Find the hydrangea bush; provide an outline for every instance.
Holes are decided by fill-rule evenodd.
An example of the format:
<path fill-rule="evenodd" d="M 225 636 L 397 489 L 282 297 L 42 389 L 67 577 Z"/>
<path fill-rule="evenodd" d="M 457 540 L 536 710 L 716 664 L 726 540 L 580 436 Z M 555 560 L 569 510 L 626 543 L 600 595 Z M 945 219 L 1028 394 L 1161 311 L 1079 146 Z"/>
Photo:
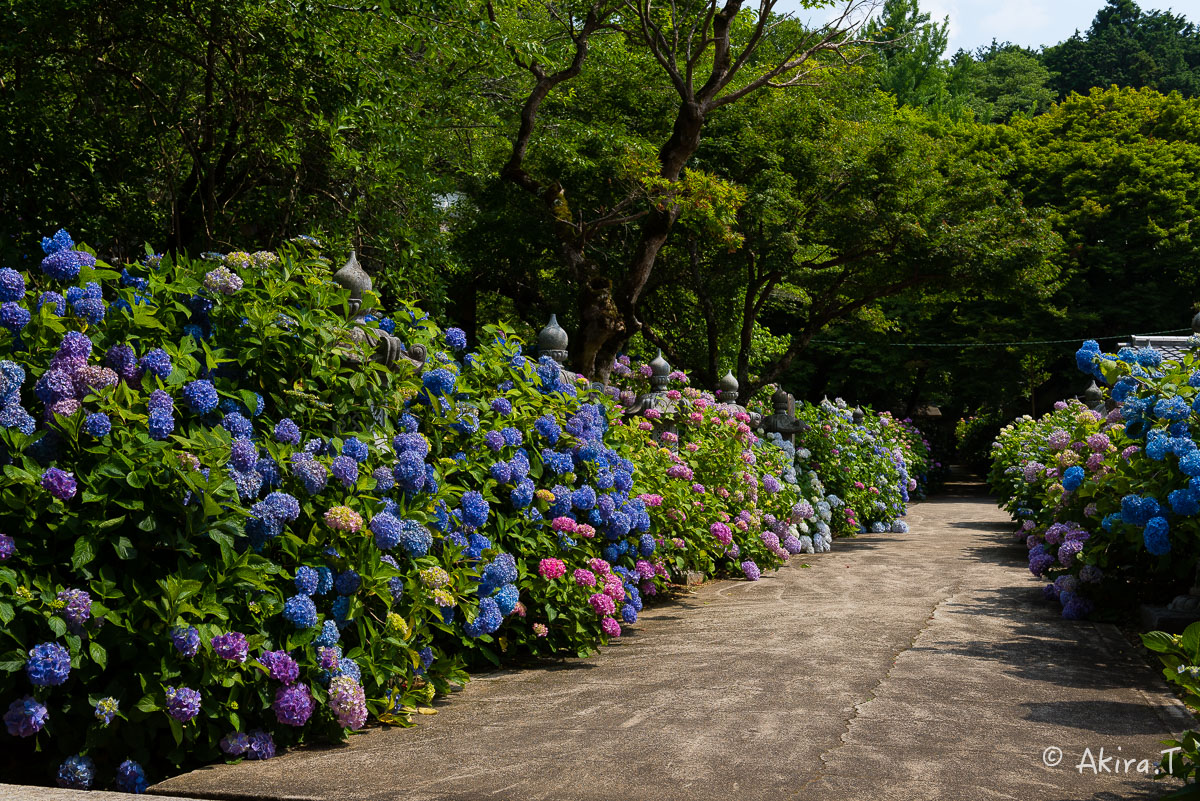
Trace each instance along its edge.
<path fill-rule="evenodd" d="M 993 446 L 992 488 L 1018 523 L 1029 552 L 1029 566 L 1034 575 L 1054 580 L 1044 588 L 1046 596 L 1062 603 L 1064 617 L 1086 617 L 1101 599 L 1126 597 L 1130 593 L 1169 591 L 1191 579 L 1200 550 L 1197 515 L 1200 511 L 1200 455 L 1190 429 L 1200 404 L 1200 378 L 1194 350 L 1179 361 L 1166 361 L 1156 350 L 1125 348 L 1116 354 L 1100 353 L 1097 343 L 1087 341 L 1076 356 L 1081 369 L 1104 383 L 1105 406 L 1093 411 L 1078 401 L 1059 402 L 1050 413 L 1036 420 L 1026 416 L 1002 429 Z"/>
<path fill-rule="evenodd" d="M 617 405 L 547 359 L 530 359 L 508 330 L 489 327 L 472 351 L 462 330 L 442 330 L 411 305 L 385 316 L 370 292 L 357 309 L 309 240 L 283 250 L 174 261 L 151 254 L 140 264 L 113 269 L 61 232 L 45 241 L 40 271 L 0 270 L 0 501 L 6 510 L 0 540 L 0 687 L 6 778 L 139 792 L 169 769 L 211 759 L 266 759 L 295 742 L 341 738 L 371 720 L 404 725 L 413 710 L 466 679 L 465 667 L 514 655 L 587 654 L 636 620 L 644 600 L 685 570 L 739 573 L 752 580 L 806 547 L 801 532 L 811 525 L 828 535 L 829 506 L 814 472 L 796 470 L 794 453 L 757 438 L 740 411 L 689 389 L 671 426 L 650 414 L 626 420 Z M 403 361 L 392 369 L 371 361 L 372 337 L 387 334 L 431 354 L 421 372 Z"/>
<path fill-rule="evenodd" d="M 908 531 L 907 524 L 901 519 L 906 513 L 907 504 L 915 492 L 921 497 L 933 464 L 927 441 L 907 421 L 901 422 L 886 412 L 876 413 L 869 409 L 862 409 L 857 423 L 855 412 L 841 399 L 802 406 L 797 409 L 797 417 L 809 424 L 809 430 L 798 437 L 797 459 L 823 478 L 829 503 L 834 509 L 832 521 L 835 535 L 848 535 L 862 531 Z"/>

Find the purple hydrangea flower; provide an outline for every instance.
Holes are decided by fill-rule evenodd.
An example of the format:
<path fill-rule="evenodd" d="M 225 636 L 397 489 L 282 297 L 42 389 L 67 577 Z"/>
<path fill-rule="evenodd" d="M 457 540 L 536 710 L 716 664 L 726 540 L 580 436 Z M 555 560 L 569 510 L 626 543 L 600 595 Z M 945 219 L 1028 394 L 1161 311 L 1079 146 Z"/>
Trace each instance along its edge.
<path fill-rule="evenodd" d="M 181 687 L 167 686 L 165 690 L 168 714 L 181 723 L 187 723 L 198 715 L 202 698 L 200 692 L 185 686 Z"/>
<path fill-rule="evenodd" d="M 305 725 L 311 716 L 314 708 L 314 700 L 308 686 L 304 684 L 291 684 L 277 689 L 272 707 L 276 715 L 277 720 L 282 724 L 297 727 Z"/>
<path fill-rule="evenodd" d="M 260 663 L 267 667 L 271 678 L 286 684 L 293 684 L 299 676 L 299 668 L 297 662 L 285 651 L 281 650 L 265 651 L 259 659 Z"/>
<path fill-rule="evenodd" d="M 272 736 L 268 733 L 262 730 L 255 730 L 249 733 L 249 745 L 246 755 L 248 759 L 255 760 L 266 760 L 274 757 L 276 753 L 276 747 Z"/>
<path fill-rule="evenodd" d="M 756 581 L 760 579 L 761 573 L 757 564 L 751 560 L 744 560 L 740 566 L 747 580 Z"/>
<path fill-rule="evenodd" d="M 219 745 L 222 751 L 231 756 L 241 756 L 249 750 L 251 744 L 250 737 L 246 734 L 242 732 L 228 732 L 220 741 Z"/>
<path fill-rule="evenodd" d="M 5 561 L 12 557 L 16 550 L 14 538 L 6 534 L 0 534 L 0 561 Z"/>
<path fill-rule="evenodd" d="M 51 467 L 44 472 L 41 481 L 41 486 L 57 498 L 64 501 L 69 500 L 74 497 L 77 491 L 77 482 L 73 475 L 56 467 Z"/>
<path fill-rule="evenodd" d="M 244 634 L 235 631 L 215 636 L 211 640 L 211 644 L 215 652 L 222 658 L 244 664 L 248 655 L 248 645 Z"/>
<path fill-rule="evenodd" d="M 3 717 L 4 724 L 9 734 L 15 737 L 29 737 L 34 735 L 44 727 L 49 717 L 48 709 L 32 696 L 28 695 L 12 702 Z"/>

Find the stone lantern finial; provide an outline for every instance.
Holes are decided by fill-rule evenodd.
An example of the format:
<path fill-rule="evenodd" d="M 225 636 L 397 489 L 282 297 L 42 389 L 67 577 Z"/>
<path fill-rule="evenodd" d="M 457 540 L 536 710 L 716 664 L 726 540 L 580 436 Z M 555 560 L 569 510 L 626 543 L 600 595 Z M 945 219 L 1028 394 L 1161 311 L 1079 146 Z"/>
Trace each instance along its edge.
<path fill-rule="evenodd" d="M 724 403 L 736 404 L 739 392 L 739 383 L 730 369 L 726 375 L 719 380 L 718 384 L 719 400 Z"/>
<path fill-rule="evenodd" d="M 669 375 L 671 371 L 671 366 L 662 355 L 661 349 L 659 349 L 657 356 L 649 363 L 652 373 L 649 380 L 651 385 L 651 392 L 657 393 L 664 392 L 669 379 Z"/>
<path fill-rule="evenodd" d="M 551 314 L 548 324 L 538 333 L 538 356 L 549 356 L 561 366 L 565 363 L 568 356 L 568 345 L 569 341 L 567 332 L 558 324 L 556 314 Z"/>

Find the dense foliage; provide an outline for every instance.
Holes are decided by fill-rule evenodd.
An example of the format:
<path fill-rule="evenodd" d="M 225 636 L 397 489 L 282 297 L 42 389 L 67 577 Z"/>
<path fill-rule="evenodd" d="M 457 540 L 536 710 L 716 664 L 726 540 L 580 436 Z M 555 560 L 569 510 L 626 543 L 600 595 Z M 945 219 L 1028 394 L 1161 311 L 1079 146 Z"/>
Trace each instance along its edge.
<path fill-rule="evenodd" d="M 635 621 L 645 599 L 688 571 L 758 577 L 798 553 L 829 549 L 835 500 L 792 447 L 756 437 L 748 412 L 685 385 L 669 391 L 670 414 L 652 408 L 635 417 L 548 358 L 528 359 L 511 331 L 491 326 L 473 350 L 461 329 L 441 329 L 411 304 L 385 316 L 371 292 L 360 303 L 339 286 L 311 240 L 300 240 L 278 252 L 234 253 L 197 261 L 153 255 L 118 271 L 60 233 L 44 240 L 40 270 L 0 270 L 3 479 L 5 530 L 0 540 L 0 698 L 5 705 L 5 775 L 46 782 L 57 763 L 59 784 L 137 790 L 170 767 L 221 757 L 266 758 L 291 743 L 340 737 L 370 720 L 402 724 L 434 695 L 466 680 L 465 667 L 524 656 L 585 655 Z M 369 359 L 381 339 L 395 334 L 412 353 L 422 344 L 431 355 L 421 371 L 403 359 L 390 368 Z M 866 471 L 895 483 L 906 433 L 859 455 L 879 465 Z M 889 495 L 888 522 L 904 507 Z"/>

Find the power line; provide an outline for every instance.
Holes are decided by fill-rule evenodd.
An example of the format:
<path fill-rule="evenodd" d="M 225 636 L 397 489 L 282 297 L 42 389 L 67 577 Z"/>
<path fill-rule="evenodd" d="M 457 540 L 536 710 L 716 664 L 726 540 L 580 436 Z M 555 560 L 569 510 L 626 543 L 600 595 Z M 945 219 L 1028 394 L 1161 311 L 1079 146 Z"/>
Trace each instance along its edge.
<path fill-rule="evenodd" d="M 1111 336 L 1098 336 L 1056 340 L 1034 340 L 1009 342 L 975 343 L 970 342 L 956 343 L 875 342 L 811 339 L 810 344 L 841 345 L 857 345 L 875 347 L 883 346 L 890 347 L 900 347 L 959 348 L 989 348 L 1034 345 L 1067 344 L 1077 344 L 1089 339 L 1118 339 L 1128 335 L 1113 335 Z M 1184 328 L 1135 335 L 1140 337 L 1177 334 L 1191 332 L 1192 328 Z"/>

